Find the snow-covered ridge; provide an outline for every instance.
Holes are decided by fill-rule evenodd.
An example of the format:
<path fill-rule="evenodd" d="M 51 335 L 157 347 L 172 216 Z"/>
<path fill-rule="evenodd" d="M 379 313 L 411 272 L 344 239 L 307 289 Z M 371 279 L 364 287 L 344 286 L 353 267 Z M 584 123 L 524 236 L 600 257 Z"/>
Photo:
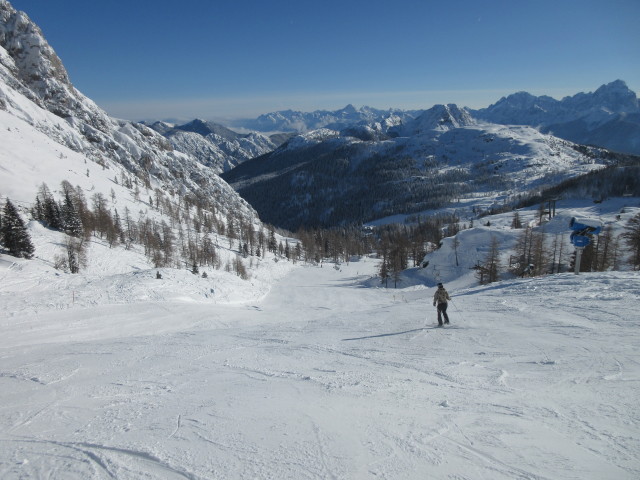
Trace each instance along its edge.
<path fill-rule="evenodd" d="M 224 182 L 206 165 L 189 155 L 176 151 L 166 138 L 144 125 L 111 118 L 91 101 L 72 86 L 62 63 L 43 36 L 39 28 L 22 12 L 17 11 L 5 0 L 1 0 L 0 8 L 0 111 L 43 133 L 61 146 L 63 156 L 67 149 L 80 153 L 84 158 L 105 168 L 124 168 L 133 175 L 151 182 L 153 187 L 189 194 L 206 199 L 224 211 L 234 211 L 247 217 L 255 217 L 255 212 Z M 7 162 L 12 162 L 13 152 L 5 149 L 9 142 L 8 137 L 17 135 L 17 130 L 11 130 L 11 120 L 7 118 L 2 134 L 4 140 L 0 146 L 0 160 L 6 169 Z M 15 196 L 15 191 L 9 178 L 4 177 L 0 187 L 4 195 Z M 43 177 L 32 181 L 37 184 L 47 179 Z M 35 187 L 31 190 L 35 197 Z"/>
<path fill-rule="evenodd" d="M 310 132 L 301 134 L 294 137 L 282 147 L 285 150 L 294 150 L 319 144 L 319 143 L 337 138 L 340 136 L 340 132 L 325 128 L 319 128 L 321 129 L 314 130 Z"/>
<path fill-rule="evenodd" d="M 464 119 L 458 114 L 435 113 L 447 109 L 448 105 L 436 105 L 430 109 L 405 111 L 397 109 L 381 110 L 365 106 L 359 108 L 349 105 L 333 112 L 320 110 L 312 112 L 303 112 L 287 110 L 264 114 L 254 120 L 238 121 L 235 126 L 262 131 L 291 131 L 302 133 L 322 128 L 341 130 L 351 127 L 377 123 L 383 124 L 392 119 L 397 127 L 401 122 L 407 129 L 419 117 L 428 114 L 421 120 L 425 124 L 442 129 L 469 124 L 474 121 L 482 121 L 508 125 L 527 125 L 576 143 L 595 145 L 626 153 L 640 154 L 640 109 L 638 97 L 621 79 L 599 87 L 595 92 L 580 93 L 557 100 L 547 95 L 535 96 L 527 92 L 518 92 L 502 98 L 489 107 L 477 110 L 455 107 L 459 111 L 464 111 Z M 418 130 L 426 130 L 423 124 Z"/>
<path fill-rule="evenodd" d="M 324 128 L 298 135 L 276 150 L 258 159 L 248 161 L 222 176 L 253 204 L 266 222 L 294 230 L 301 224 L 335 225 L 344 222 L 371 222 L 387 216 L 414 214 L 446 206 L 455 201 L 461 206 L 460 214 L 467 215 L 474 206 L 482 208 L 494 202 L 503 202 L 553 186 L 569 178 L 603 168 L 612 161 L 602 149 L 588 149 L 525 125 L 503 125 L 475 120 L 466 109 L 451 104 L 435 106 L 405 125 L 393 120 L 384 126 L 378 123 L 348 127 L 340 131 Z M 258 200 L 267 194 L 279 208 L 262 206 Z M 355 203 L 358 209 L 342 208 Z"/>
<path fill-rule="evenodd" d="M 640 155 L 640 102 L 635 92 L 631 91 L 621 79 L 599 87 L 595 92 L 581 93 L 558 100 L 545 96 L 536 97 L 524 91 L 504 97 L 489 107 L 470 112 L 477 118 L 495 123 L 529 125 L 554 134 L 577 143 L 592 144 L 618 151 Z"/>
<path fill-rule="evenodd" d="M 397 117 L 406 122 L 418 115 L 420 111 L 406 111 L 398 109 L 381 110 L 365 106 L 357 108 L 350 104 L 336 111 L 318 110 L 311 112 L 305 112 L 289 110 L 278 111 L 264 114 L 253 120 L 240 120 L 234 123 L 234 126 L 265 132 L 278 131 L 290 131 L 302 133 L 323 128 L 339 130 L 358 124 L 384 123 L 389 118 Z"/>
<path fill-rule="evenodd" d="M 221 125 L 200 119 L 196 119 L 184 125 L 170 125 L 163 122 L 156 122 L 148 126 L 167 138 L 173 147 L 177 150 L 193 157 L 200 163 L 209 167 L 217 174 L 228 171 L 244 161 L 273 151 L 277 146 L 268 136 L 254 132 L 246 134 L 239 134 Z"/>
<path fill-rule="evenodd" d="M 472 114 L 480 118 L 498 123 L 507 124 L 548 125 L 569 122 L 584 117 L 598 117 L 602 120 L 615 114 L 626 113 L 631 114 L 640 112 L 640 105 L 636 94 L 628 88 L 625 82 L 620 79 L 600 87 L 595 92 L 581 93 L 558 100 L 545 96 L 537 97 L 526 92 L 519 92 L 502 98 L 494 104 L 484 109 L 474 110 Z"/>
<path fill-rule="evenodd" d="M 419 116 L 398 129 L 399 134 L 405 136 L 409 136 L 432 131 L 441 132 L 447 131 L 455 128 L 459 128 L 476 124 L 470 113 L 465 109 L 461 108 L 454 104 L 437 105 L 427 110 Z"/>

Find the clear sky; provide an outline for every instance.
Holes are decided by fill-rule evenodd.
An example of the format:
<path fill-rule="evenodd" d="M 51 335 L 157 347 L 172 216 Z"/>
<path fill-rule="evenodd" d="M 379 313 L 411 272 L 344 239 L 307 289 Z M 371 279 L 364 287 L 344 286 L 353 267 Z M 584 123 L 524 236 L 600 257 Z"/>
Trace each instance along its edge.
<path fill-rule="evenodd" d="M 9 0 L 15 8 L 25 11 L 39 26 L 64 63 L 75 86 L 112 115 L 133 120 L 254 117 L 262 113 L 290 108 L 295 110 L 338 109 L 349 103 L 380 108 L 428 108 L 437 103 L 453 103 L 474 108 L 484 107 L 518 90 L 556 98 L 597 89 L 601 85 L 622 78 L 633 91 L 640 92 L 640 0 L 438 0 L 242 0 Z"/>

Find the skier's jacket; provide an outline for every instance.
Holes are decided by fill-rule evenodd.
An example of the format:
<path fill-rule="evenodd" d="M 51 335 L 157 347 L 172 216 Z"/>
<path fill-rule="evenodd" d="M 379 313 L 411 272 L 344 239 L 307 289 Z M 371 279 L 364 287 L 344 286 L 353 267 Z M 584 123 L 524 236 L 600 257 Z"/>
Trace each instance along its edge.
<path fill-rule="evenodd" d="M 434 303 L 441 304 L 447 303 L 448 300 L 451 300 L 449 295 L 445 288 L 438 288 L 435 293 L 434 296 Z"/>

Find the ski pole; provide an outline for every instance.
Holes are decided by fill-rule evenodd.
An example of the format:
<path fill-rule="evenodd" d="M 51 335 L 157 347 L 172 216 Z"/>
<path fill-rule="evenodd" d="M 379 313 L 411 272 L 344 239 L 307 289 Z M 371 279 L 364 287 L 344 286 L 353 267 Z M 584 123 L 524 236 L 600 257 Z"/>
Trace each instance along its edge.
<path fill-rule="evenodd" d="M 453 306 L 454 306 L 455 310 L 459 312 L 460 311 L 455 304 L 454 305 L 452 298 L 450 301 Z"/>

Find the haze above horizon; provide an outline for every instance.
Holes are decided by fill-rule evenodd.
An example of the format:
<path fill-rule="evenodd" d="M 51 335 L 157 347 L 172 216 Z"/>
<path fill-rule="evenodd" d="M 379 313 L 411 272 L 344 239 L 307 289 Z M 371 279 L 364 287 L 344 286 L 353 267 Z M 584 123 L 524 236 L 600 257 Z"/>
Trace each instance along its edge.
<path fill-rule="evenodd" d="M 502 97 L 520 91 L 557 98 L 597 89 L 601 85 L 621 78 L 636 93 L 640 86 L 640 30 L 635 23 L 640 16 L 640 3 L 636 0 L 542 0 L 534 4 L 500 1 L 486 3 L 469 0 L 442 2 L 398 0 L 392 4 L 378 0 L 313 2 L 305 0 L 231 2 L 187 0 L 178 3 L 166 0 L 110 1 L 65 0 L 63 4 L 47 0 L 9 0 L 14 7 L 27 13 L 62 59 L 74 85 L 113 116 L 133 120 L 247 118 L 278 110 L 335 110 L 350 103 L 378 108 L 424 109 L 438 103 L 452 103 L 473 108 L 485 107 Z"/>

